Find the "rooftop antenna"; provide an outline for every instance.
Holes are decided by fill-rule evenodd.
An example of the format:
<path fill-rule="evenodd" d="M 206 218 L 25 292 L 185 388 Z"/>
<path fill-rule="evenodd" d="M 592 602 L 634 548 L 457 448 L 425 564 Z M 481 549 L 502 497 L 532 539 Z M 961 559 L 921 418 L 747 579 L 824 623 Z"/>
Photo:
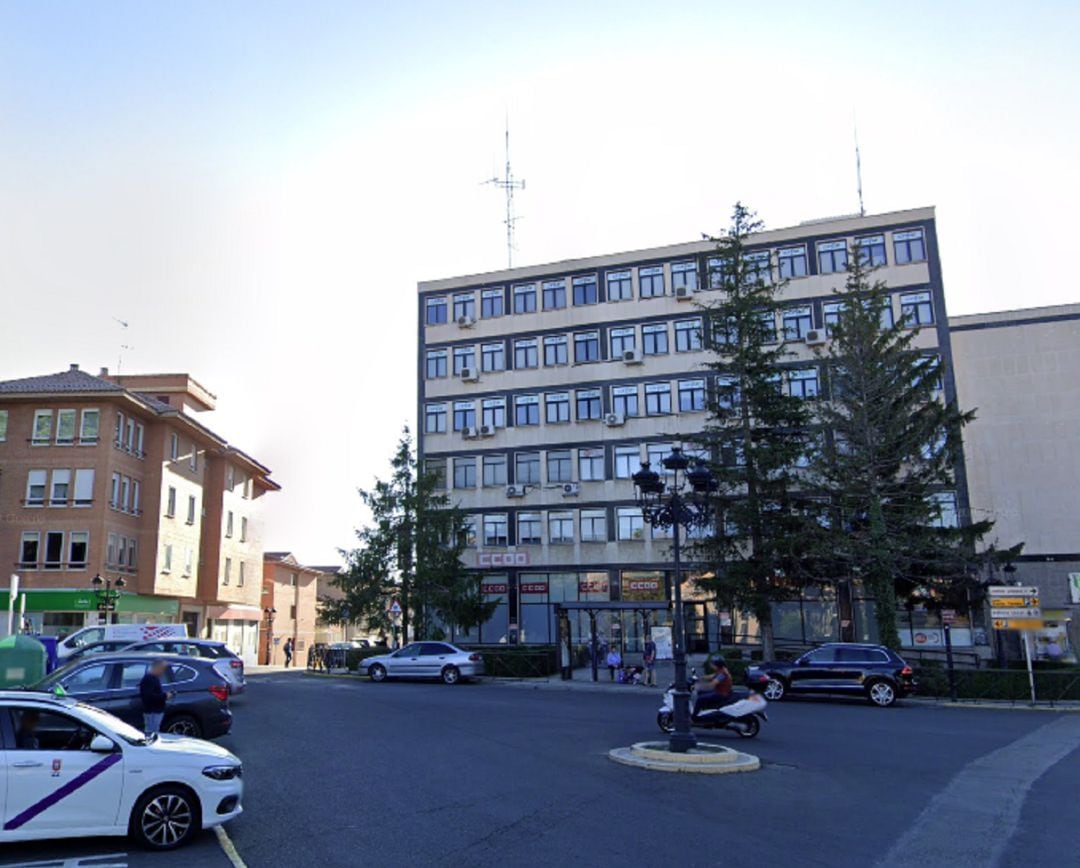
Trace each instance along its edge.
<path fill-rule="evenodd" d="M 859 202 L 859 213 L 861 217 L 865 217 L 865 211 L 863 197 L 861 170 L 861 160 L 857 130 L 857 120 L 853 117 L 853 123 L 856 165 L 857 181 L 857 190 Z"/>
<path fill-rule="evenodd" d="M 515 179 L 512 172 L 509 151 L 509 138 L 508 115 L 505 127 L 505 150 L 506 156 L 505 173 L 502 178 L 495 176 L 481 183 L 495 186 L 505 191 L 506 207 L 506 214 L 505 218 L 508 268 L 512 268 L 512 260 L 513 252 L 516 248 L 515 241 L 515 223 L 520 218 L 515 215 L 513 202 L 515 190 L 525 190 L 526 183 L 524 179 L 519 180 Z"/>
<path fill-rule="evenodd" d="M 121 342 L 120 346 L 120 350 L 118 354 L 118 360 L 116 372 L 118 376 L 121 372 L 123 356 L 124 351 L 130 351 L 134 349 L 134 347 Z M 114 316 L 113 319 L 125 332 L 129 327 L 129 323 L 126 321 Z"/>

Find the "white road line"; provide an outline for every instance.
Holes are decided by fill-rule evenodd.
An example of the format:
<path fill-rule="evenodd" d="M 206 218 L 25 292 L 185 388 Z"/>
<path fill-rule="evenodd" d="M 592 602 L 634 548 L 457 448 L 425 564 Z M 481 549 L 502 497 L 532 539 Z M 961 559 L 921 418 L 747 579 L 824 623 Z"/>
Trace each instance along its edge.
<path fill-rule="evenodd" d="M 1018 826 L 1025 799 L 1032 786 L 1046 771 L 1080 747 L 1080 716 L 1068 715 L 1040 727 L 1023 737 L 968 764 L 932 799 L 907 832 L 898 839 L 885 857 L 877 864 L 878 868 L 924 868 L 931 865 L 995 867 Z"/>
<path fill-rule="evenodd" d="M 213 828 L 218 841 L 224 853 L 234 868 L 247 868 L 246 864 L 241 857 L 239 853 L 223 827 L 219 825 Z"/>
<path fill-rule="evenodd" d="M 127 853 L 114 853 L 109 854 L 53 859 L 33 862 L 5 863 L 1 868 L 127 868 Z M 124 860 L 122 861 L 100 861 L 102 860 Z"/>

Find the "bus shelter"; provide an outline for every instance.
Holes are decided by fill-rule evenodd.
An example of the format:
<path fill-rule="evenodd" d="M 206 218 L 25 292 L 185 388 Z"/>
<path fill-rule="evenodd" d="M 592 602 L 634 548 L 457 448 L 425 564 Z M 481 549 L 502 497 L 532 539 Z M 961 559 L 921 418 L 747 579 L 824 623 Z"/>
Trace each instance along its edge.
<path fill-rule="evenodd" d="M 592 680 L 598 681 L 598 656 L 597 617 L 599 613 L 615 611 L 624 612 L 629 611 L 642 617 L 642 637 L 648 633 L 651 613 L 669 610 L 669 603 L 660 601 L 568 601 L 555 604 L 556 617 L 558 626 L 558 642 L 560 666 L 563 679 L 568 680 L 572 678 L 573 664 L 573 651 L 569 615 L 571 611 L 585 612 L 589 620 L 589 644 Z"/>

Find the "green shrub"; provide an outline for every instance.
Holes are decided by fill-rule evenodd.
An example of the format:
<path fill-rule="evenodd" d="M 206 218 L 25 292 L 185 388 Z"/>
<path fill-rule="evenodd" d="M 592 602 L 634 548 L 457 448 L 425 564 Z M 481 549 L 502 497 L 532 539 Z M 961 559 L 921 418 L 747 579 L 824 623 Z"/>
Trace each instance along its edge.
<path fill-rule="evenodd" d="M 1030 689 L 1026 671 L 1015 669 L 997 670 L 986 669 L 982 670 L 956 670 L 955 677 L 958 698 L 1021 702 L 1030 701 Z M 1034 672 L 1037 699 L 1045 701 L 1080 701 L 1080 668 L 1070 668 Z M 916 670 L 917 695 L 932 697 L 945 697 L 949 695 L 949 683 L 947 671 L 939 665 L 931 666 L 923 665 Z"/>
<path fill-rule="evenodd" d="M 378 656 L 390 653 L 390 649 L 385 646 L 375 646 L 366 648 L 351 648 L 346 650 L 346 666 L 348 670 L 352 671 L 357 669 L 360 661 L 369 657 Z"/>
<path fill-rule="evenodd" d="M 549 645 L 537 645 L 533 646 L 502 646 L 495 648 L 488 646 L 472 646 L 467 649 L 482 654 L 485 674 L 490 676 L 515 678 L 546 677 L 557 673 L 559 669 L 557 647 Z"/>

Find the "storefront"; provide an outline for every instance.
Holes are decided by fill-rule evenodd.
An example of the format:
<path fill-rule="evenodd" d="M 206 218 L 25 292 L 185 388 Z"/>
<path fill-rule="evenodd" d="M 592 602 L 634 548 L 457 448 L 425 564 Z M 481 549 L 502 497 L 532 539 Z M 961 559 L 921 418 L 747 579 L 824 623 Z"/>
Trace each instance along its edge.
<path fill-rule="evenodd" d="M 105 616 L 97 611 L 97 599 L 92 590 L 44 589 L 25 589 L 20 594 L 26 597 L 25 617 L 32 632 L 52 636 L 65 636 L 81 628 L 105 622 Z M 179 602 L 176 598 L 159 597 L 120 592 L 113 620 L 117 623 L 173 623 L 178 620 Z M 3 590 L 0 594 L 0 610 L 7 612 L 10 592 Z M 15 618 L 18 619 L 19 603 L 16 599 Z"/>
<path fill-rule="evenodd" d="M 205 615 L 210 639 L 224 643 L 249 666 L 257 665 L 259 644 L 260 624 L 262 617 L 262 610 L 257 607 L 240 605 L 207 607 Z"/>

